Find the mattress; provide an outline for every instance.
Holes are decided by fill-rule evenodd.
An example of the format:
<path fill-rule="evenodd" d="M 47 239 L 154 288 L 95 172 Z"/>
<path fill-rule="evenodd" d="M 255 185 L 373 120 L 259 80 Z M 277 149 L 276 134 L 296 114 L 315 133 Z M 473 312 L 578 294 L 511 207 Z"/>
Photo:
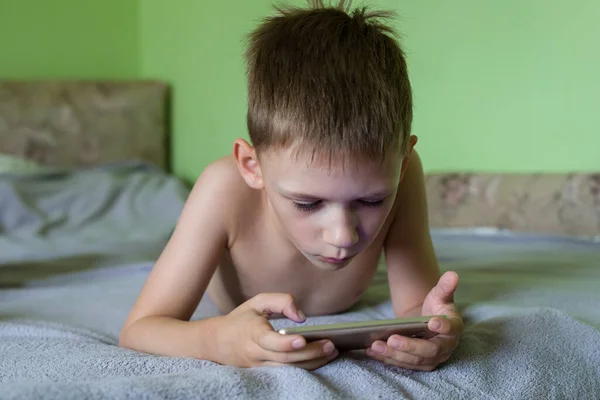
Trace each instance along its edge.
<path fill-rule="evenodd" d="M 171 233 L 187 195 L 186 187 L 174 178 L 145 164 L 118 164 L 75 171 L 58 171 L 15 176 L 5 174 L 0 181 L 5 194 L 1 200 L 0 283 L 0 399 L 84 399 L 145 398 L 178 399 L 196 398 L 327 399 L 460 399 L 531 399 L 600 398 L 600 243 L 592 239 L 520 233 L 496 229 L 435 229 L 431 232 L 442 270 L 456 270 L 461 280 L 455 297 L 466 323 L 459 347 L 450 360 L 432 372 L 411 371 L 370 360 L 358 352 L 343 353 L 333 362 L 312 372 L 290 367 L 236 368 L 198 359 L 156 356 L 117 347 L 119 331 L 154 262 Z M 393 316 L 383 263 L 367 292 L 356 307 L 341 314 L 308 318 L 308 323 L 354 321 Z M 219 313 L 206 296 L 192 317 L 199 320 Z M 295 325 L 291 320 L 277 319 L 270 321 L 275 328 Z"/>

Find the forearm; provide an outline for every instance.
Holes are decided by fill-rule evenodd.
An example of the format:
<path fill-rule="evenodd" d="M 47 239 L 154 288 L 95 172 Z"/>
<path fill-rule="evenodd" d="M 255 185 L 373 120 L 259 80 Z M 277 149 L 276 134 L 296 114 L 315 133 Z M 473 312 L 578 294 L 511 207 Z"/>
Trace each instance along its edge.
<path fill-rule="evenodd" d="M 197 321 L 184 321 L 162 316 L 150 316 L 139 319 L 125 328 L 121 334 L 119 341 L 119 346 L 142 352 L 158 355 L 174 357 L 190 357 L 208 360 L 215 360 L 214 348 L 216 347 L 215 341 L 217 328 L 221 317 L 215 317 Z"/>

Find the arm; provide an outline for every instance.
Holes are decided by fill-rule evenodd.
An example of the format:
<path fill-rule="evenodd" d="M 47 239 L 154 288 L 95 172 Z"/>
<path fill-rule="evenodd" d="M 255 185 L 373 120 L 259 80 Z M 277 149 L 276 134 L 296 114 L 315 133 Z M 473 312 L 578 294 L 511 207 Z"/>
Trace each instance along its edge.
<path fill-rule="evenodd" d="M 413 150 L 410 156 L 406 171 L 399 186 L 396 198 L 395 215 L 385 243 L 385 253 L 391 297 L 394 311 L 397 317 L 414 316 L 421 315 L 421 309 L 425 298 L 441 277 L 430 235 L 429 227 L 424 175 L 420 159 L 417 153 Z"/>
<path fill-rule="evenodd" d="M 332 360 L 338 354 L 333 345 L 327 341 L 306 342 L 301 335 L 279 335 L 265 317 L 273 313 L 282 314 L 299 323 L 305 319 L 299 312 L 292 296 L 284 293 L 270 293 L 260 294 L 242 304 L 227 315 L 189 322 L 210 281 L 225 250 L 231 247 L 238 219 L 238 205 L 242 197 L 239 188 L 244 185 L 235 169 L 223 159 L 207 168 L 196 183 L 185 205 L 173 234 L 150 274 L 122 329 L 119 342 L 120 346 L 147 353 L 177 357 L 190 357 L 213 361 L 218 363 L 243 367 L 266 365 L 291 365 L 307 369 L 317 368 Z"/>
<path fill-rule="evenodd" d="M 189 356 L 201 358 L 212 358 L 206 353 L 210 348 L 205 345 L 214 330 L 216 319 L 208 319 L 200 321 L 188 322 L 203 295 L 223 253 L 228 245 L 228 228 L 230 224 L 231 213 L 227 212 L 223 199 L 231 198 L 227 183 L 227 166 L 220 161 L 208 167 L 198 179 L 187 200 L 173 234 L 149 275 L 125 323 L 120 336 L 119 345 L 136 350 L 156 354 L 171 356 Z"/>
<path fill-rule="evenodd" d="M 458 283 L 458 276 L 452 272 L 447 272 L 441 278 L 429 231 L 424 176 L 419 157 L 414 151 L 410 157 L 408 166 L 398 191 L 395 215 L 385 245 L 389 284 L 394 312 L 398 317 L 405 317 L 425 315 L 446 315 L 449 319 L 433 318 L 429 321 L 428 328 L 439 334 L 431 339 L 408 338 L 393 334 L 386 342 L 376 341 L 365 353 L 371 357 L 389 364 L 417 370 L 430 371 L 449 359 L 452 353 L 458 345 L 459 337 L 463 327 L 461 318 L 454 305 L 453 295 Z"/>

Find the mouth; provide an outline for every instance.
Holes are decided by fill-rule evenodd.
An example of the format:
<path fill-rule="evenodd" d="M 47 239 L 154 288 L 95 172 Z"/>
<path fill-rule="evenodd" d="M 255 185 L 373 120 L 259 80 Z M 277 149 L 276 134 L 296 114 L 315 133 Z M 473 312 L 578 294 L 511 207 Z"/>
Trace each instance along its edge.
<path fill-rule="evenodd" d="M 319 256 L 319 259 L 324 262 L 331 264 L 338 265 L 344 264 L 351 260 L 354 257 L 338 258 L 331 258 L 327 257 Z"/>

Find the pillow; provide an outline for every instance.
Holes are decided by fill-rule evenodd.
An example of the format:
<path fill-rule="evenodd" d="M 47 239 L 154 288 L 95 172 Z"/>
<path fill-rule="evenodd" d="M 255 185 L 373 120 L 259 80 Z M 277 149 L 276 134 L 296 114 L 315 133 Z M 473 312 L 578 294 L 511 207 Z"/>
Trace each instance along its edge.
<path fill-rule="evenodd" d="M 46 167 L 33 161 L 12 154 L 0 153 L 0 174 L 22 174 L 43 171 Z"/>

